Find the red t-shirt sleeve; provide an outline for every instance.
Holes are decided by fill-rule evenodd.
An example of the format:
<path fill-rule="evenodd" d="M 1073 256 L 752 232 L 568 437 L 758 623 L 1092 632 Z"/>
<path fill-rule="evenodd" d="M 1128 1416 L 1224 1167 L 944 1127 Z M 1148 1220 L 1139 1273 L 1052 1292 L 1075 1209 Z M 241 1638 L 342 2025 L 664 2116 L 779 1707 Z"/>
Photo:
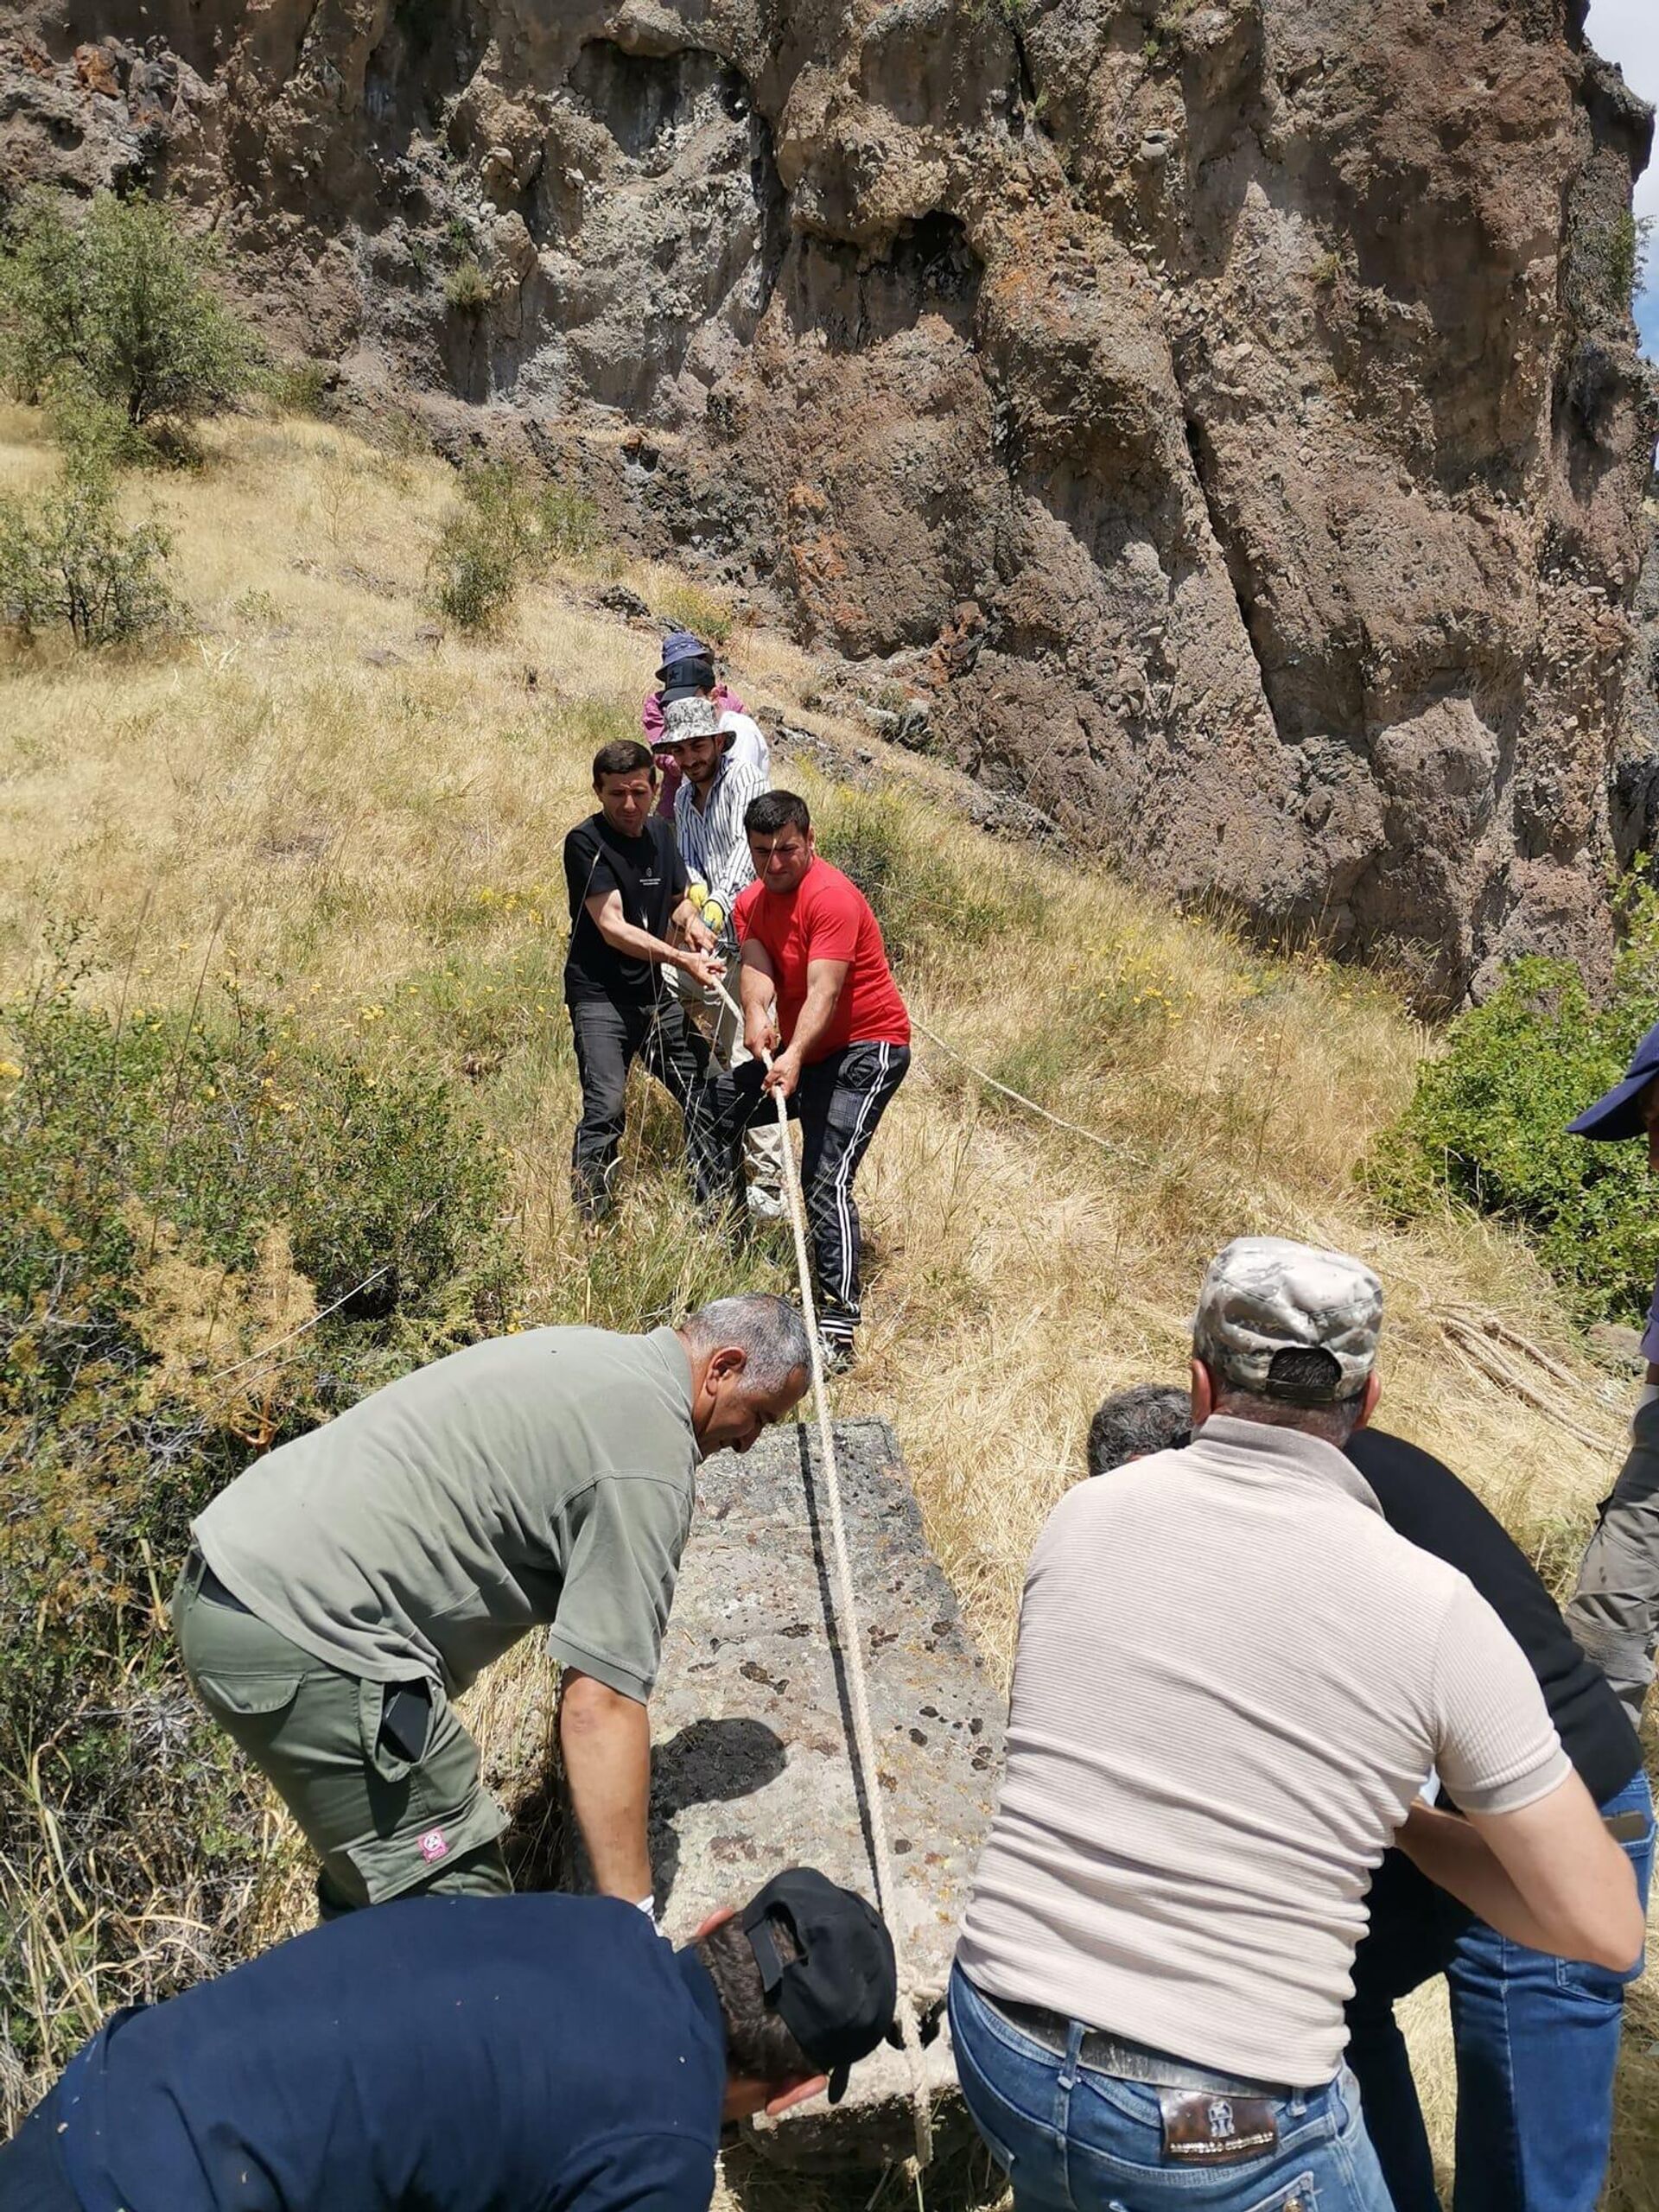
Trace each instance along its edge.
<path fill-rule="evenodd" d="M 756 908 L 762 893 L 762 887 L 758 880 L 745 887 L 734 904 L 732 913 L 733 926 L 740 944 L 750 938 L 758 936 Z"/>
<path fill-rule="evenodd" d="M 858 895 L 853 887 L 830 878 L 813 887 L 811 896 L 802 917 L 802 937 L 808 962 L 817 960 L 852 963 L 856 954 L 861 918 Z"/>

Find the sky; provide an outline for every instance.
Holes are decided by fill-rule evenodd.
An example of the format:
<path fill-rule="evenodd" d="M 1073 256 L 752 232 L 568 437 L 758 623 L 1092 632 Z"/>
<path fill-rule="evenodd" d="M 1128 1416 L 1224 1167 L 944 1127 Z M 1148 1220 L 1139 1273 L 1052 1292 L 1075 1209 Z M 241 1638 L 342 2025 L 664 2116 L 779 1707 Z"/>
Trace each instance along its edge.
<path fill-rule="evenodd" d="M 1659 0 L 1592 0 L 1586 29 L 1590 42 L 1605 58 L 1619 65 L 1627 81 L 1649 101 L 1659 103 Z M 1657 232 L 1648 257 L 1647 286 L 1637 302 L 1637 318 L 1646 353 L 1659 359 L 1659 235 Z M 1659 217 L 1659 163 L 1656 160 L 1637 183 L 1635 205 L 1637 216 Z"/>

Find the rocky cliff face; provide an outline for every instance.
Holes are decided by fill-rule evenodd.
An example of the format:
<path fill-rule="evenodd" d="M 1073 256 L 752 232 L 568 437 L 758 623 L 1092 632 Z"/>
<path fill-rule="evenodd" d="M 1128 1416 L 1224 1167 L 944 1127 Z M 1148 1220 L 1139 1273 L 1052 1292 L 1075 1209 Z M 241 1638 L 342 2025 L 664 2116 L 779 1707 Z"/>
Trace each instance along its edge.
<path fill-rule="evenodd" d="M 412 379 L 577 460 L 644 533 L 701 553 L 728 577 L 786 594 L 806 634 L 858 664 L 899 728 L 1180 896 L 1217 898 L 1267 927 L 1403 955 L 1425 1004 L 1454 1004 L 1522 948 L 1605 963 L 1609 860 L 1645 831 L 1654 736 L 1625 706 L 1654 410 L 1629 323 L 1630 183 L 1649 154 L 1652 117 L 1582 42 L 1583 0 L 58 0 L 22 21 L 0 41 L 0 175 L 147 181 L 188 197 L 225 232 L 247 294 L 296 349 L 337 357 L 359 384 Z M 475 257 L 488 299 L 450 305 L 443 277 Z"/>

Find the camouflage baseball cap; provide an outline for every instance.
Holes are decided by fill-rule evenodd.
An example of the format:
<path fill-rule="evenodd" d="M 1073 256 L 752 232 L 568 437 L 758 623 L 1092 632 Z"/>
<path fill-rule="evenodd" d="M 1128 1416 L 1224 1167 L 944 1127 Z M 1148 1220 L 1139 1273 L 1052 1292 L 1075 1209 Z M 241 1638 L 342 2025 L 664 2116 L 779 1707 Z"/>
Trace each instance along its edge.
<path fill-rule="evenodd" d="M 697 695 L 671 700 L 664 706 L 663 728 L 655 741 L 661 747 L 669 747 L 708 736 L 721 735 L 719 710 L 711 700 Z"/>
<path fill-rule="evenodd" d="M 1340 1253 L 1279 1238 L 1248 1237 L 1234 1240 L 1210 1263 L 1192 1324 L 1194 1354 L 1214 1370 L 1244 1391 L 1306 1403 L 1336 1402 L 1361 1391 L 1374 1364 L 1382 1317 L 1382 1289 L 1377 1276 L 1359 1261 Z M 1328 1387 L 1300 1376 L 1294 1387 L 1272 1378 L 1274 1354 L 1292 1351 L 1324 1351 L 1332 1362 Z"/>

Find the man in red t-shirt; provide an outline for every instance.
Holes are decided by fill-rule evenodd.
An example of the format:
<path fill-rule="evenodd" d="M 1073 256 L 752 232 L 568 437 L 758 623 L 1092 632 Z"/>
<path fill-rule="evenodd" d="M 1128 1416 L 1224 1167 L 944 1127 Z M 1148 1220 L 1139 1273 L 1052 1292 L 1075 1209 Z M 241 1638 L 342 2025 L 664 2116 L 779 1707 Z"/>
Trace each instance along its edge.
<path fill-rule="evenodd" d="M 852 1190 L 854 1175 L 885 1109 L 909 1066 L 910 1020 L 887 963 L 879 925 L 866 899 L 846 876 L 817 855 L 807 804 L 792 792 L 772 791 L 753 799 L 743 819 L 757 877 L 735 902 L 732 920 L 741 951 L 741 985 L 746 1046 L 755 1057 L 733 1075 L 741 1124 L 775 1112 L 772 1094 L 782 1094 L 802 1127 L 802 1179 L 814 1251 L 821 1332 L 826 1365 L 836 1372 L 850 1364 L 860 1313 L 860 1220 Z M 768 1072 L 760 1056 L 774 1054 Z"/>

